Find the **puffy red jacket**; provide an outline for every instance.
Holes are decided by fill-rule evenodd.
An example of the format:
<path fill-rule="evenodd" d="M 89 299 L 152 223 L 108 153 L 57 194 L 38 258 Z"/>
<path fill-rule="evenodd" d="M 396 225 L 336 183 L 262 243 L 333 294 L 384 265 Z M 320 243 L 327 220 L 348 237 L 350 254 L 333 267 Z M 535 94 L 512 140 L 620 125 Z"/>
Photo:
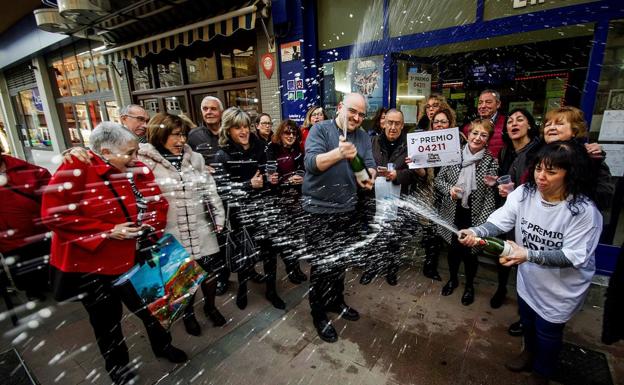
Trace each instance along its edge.
<path fill-rule="evenodd" d="M 0 186 L 0 252 L 5 253 L 42 239 L 49 230 L 40 223 L 40 209 L 42 188 L 48 184 L 51 176 L 48 170 L 11 156 L 5 155 L 0 155 L 5 166 L 7 180 L 6 184 Z"/>
<path fill-rule="evenodd" d="M 137 210 L 135 197 L 126 175 L 104 161 L 90 151 L 93 156 L 91 166 L 74 158 L 73 163 L 61 165 L 51 180 L 43 195 L 41 214 L 44 224 L 53 231 L 50 260 L 51 265 L 64 272 L 94 272 L 105 275 L 116 275 L 124 273 L 135 264 L 136 240 L 117 240 L 106 237 L 107 233 L 117 224 L 128 222 L 121 205 L 125 205 L 132 221 L 136 221 Z M 159 235 L 165 227 L 168 204 L 154 180 L 152 172 L 139 161 L 132 171 L 136 185 L 148 202 L 148 207 L 143 222 L 157 228 Z M 106 183 L 108 182 L 118 194 L 119 200 Z"/>

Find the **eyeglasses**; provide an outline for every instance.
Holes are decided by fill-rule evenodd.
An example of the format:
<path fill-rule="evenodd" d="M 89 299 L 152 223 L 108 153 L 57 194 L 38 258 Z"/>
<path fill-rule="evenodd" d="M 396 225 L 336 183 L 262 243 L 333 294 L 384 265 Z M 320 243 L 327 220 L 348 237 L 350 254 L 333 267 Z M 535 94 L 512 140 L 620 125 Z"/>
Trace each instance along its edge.
<path fill-rule="evenodd" d="M 179 133 L 171 133 L 170 136 L 177 137 L 178 139 L 187 138 L 188 135 L 185 133 L 181 133 L 181 132 Z"/>
<path fill-rule="evenodd" d="M 316 112 L 311 114 L 311 116 L 318 117 L 323 117 L 324 115 L 325 114 L 321 111 L 322 112 Z"/>
<path fill-rule="evenodd" d="M 448 124 L 449 122 L 449 120 L 443 119 L 439 120 L 433 120 L 432 124 Z"/>
<path fill-rule="evenodd" d="M 347 108 L 348 112 L 354 115 L 357 115 L 359 118 L 364 119 L 366 116 L 366 114 L 362 112 L 359 112 L 353 108 L 349 108 L 351 107 Z"/>
<path fill-rule="evenodd" d="M 273 125 L 273 123 L 271 122 L 261 122 L 258 124 L 265 126 L 267 126 L 272 127 Z"/>
<path fill-rule="evenodd" d="M 128 115 L 124 115 L 126 116 L 137 120 L 141 122 L 146 123 L 149 121 L 149 118 L 145 118 L 144 116 L 138 116 Z"/>
<path fill-rule="evenodd" d="M 439 103 L 436 103 L 432 104 L 426 104 L 425 107 L 427 109 L 433 108 L 437 108 L 439 107 Z"/>
<path fill-rule="evenodd" d="M 284 131 L 282 134 L 282 135 L 287 136 L 295 136 L 296 134 L 295 132 L 291 131 Z"/>

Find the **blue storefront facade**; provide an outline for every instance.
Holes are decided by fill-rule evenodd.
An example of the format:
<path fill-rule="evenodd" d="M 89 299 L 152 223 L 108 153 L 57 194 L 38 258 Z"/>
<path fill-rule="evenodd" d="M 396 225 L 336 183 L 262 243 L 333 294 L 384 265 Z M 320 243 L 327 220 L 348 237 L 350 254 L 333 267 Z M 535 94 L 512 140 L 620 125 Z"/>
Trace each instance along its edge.
<path fill-rule="evenodd" d="M 624 139 L 606 132 L 613 129 L 613 113 L 624 109 L 624 2 L 616 0 L 478 0 L 471 2 L 452 0 L 417 2 L 403 0 L 274 0 L 272 4 L 273 23 L 277 39 L 277 52 L 281 83 L 282 118 L 303 122 L 306 110 L 313 105 L 321 105 L 330 115 L 344 94 L 355 91 L 364 93 L 369 102 L 368 118 L 372 117 L 378 107 L 394 107 L 403 110 L 408 128 L 422 116 L 426 96 L 434 92 L 443 94 L 457 113 L 459 122 L 471 120 L 476 111 L 476 100 L 481 89 L 493 88 L 501 93 L 503 111 L 516 107 L 524 107 L 531 111 L 540 123 L 547 110 L 563 105 L 573 105 L 582 109 L 590 127 L 590 141 L 599 141 L 606 150 L 617 185 L 616 197 L 611 210 L 605 213 L 604 243 L 619 246 L 624 240 L 624 222 L 621 218 L 622 172 L 620 162 Z M 615 252 L 615 248 L 601 250 L 603 255 Z"/>

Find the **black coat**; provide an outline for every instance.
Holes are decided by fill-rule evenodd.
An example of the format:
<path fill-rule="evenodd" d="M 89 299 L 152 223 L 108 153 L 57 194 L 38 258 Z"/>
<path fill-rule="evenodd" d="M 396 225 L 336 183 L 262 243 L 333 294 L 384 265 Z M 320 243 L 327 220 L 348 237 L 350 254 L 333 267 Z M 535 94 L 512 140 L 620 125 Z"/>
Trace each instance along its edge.
<path fill-rule="evenodd" d="M 401 194 L 407 194 L 415 188 L 421 187 L 427 185 L 427 176 L 419 177 L 415 169 L 409 169 L 405 161 L 407 154 L 407 144 L 405 134 L 398 139 L 400 142 L 393 152 L 389 154 L 383 143 L 385 139 L 384 135 L 379 135 L 372 138 L 372 150 L 373 156 L 377 165 L 385 167 L 388 163 L 393 163 L 398 176 L 392 183 L 396 185 L 401 185 Z"/>

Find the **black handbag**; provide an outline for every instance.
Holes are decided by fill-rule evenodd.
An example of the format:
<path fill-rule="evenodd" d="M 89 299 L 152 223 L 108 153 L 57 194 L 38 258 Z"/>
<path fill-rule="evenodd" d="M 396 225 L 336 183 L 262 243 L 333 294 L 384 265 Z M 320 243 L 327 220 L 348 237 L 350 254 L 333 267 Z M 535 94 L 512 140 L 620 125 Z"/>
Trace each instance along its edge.
<path fill-rule="evenodd" d="M 226 260 L 227 268 L 232 272 L 239 272 L 250 268 L 258 261 L 260 256 L 253 239 L 250 235 L 245 226 L 237 230 L 232 230 L 230 216 L 229 205 L 226 211 Z"/>

